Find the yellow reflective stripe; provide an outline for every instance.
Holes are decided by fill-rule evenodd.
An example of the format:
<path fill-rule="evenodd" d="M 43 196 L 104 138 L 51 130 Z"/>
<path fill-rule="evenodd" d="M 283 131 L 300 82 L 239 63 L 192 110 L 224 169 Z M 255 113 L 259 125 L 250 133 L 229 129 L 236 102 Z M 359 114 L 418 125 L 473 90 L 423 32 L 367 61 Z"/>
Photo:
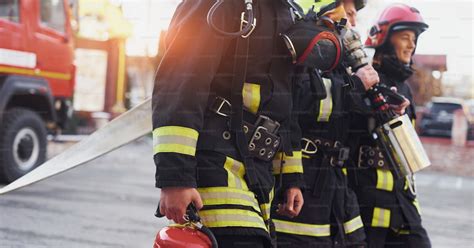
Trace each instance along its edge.
<path fill-rule="evenodd" d="M 413 202 L 412 202 L 415 207 L 417 210 L 418 214 L 422 215 L 421 214 L 421 210 L 420 205 L 418 201 L 419 200 L 415 198 Z"/>
<path fill-rule="evenodd" d="M 178 153 L 194 156 L 196 151 L 196 146 L 199 134 L 196 130 L 190 128 L 177 126 L 164 126 L 154 129 L 153 132 L 154 154 L 161 153 L 169 152 Z"/>
<path fill-rule="evenodd" d="M 270 219 L 271 204 L 269 203 L 265 204 L 261 204 L 260 207 L 262 215 L 264 220 L 266 220 Z"/>
<path fill-rule="evenodd" d="M 211 187 L 207 188 L 199 188 L 197 189 L 201 196 L 203 201 L 203 205 L 226 205 L 224 204 L 238 205 L 252 207 L 255 211 L 260 212 L 260 208 L 253 192 L 240 189 L 225 187 Z"/>
<path fill-rule="evenodd" d="M 398 233 L 398 234 L 403 235 L 409 235 L 410 233 L 410 231 L 408 230 L 400 230 Z"/>
<path fill-rule="evenodd" d="M 269 195 L 270 202 L 269 203 L 261 204 L 260 203 L 260 207 L 263 218 L 265 221 L 270 219 L 271 209 L 271 203 L 273 199 L 274 195 L 274 193 L 273 189 L 272 189 Z"/>
<path fill-rule="evenodd" d="M 26 75 L 33 76 L 41 77 L 45 77 L 55 79 L 66 80 L 70 80 L 72 77 L 72 75 L 67 73 L 63 73 L 47 71 L 43 71 L 38 69 L 30 69 L 18 68 L 12 67 L 0 66 L 0 73 L 10 73 Z"/>
<path fill-rule="evenodd" d="M 237 209 L 214 209 L 212 210 L 200 210 L 199 213 L 203 224 L 208 227 L 214 228 L 221 227 L 245 227 L 260 228 L 266 230 L 267 229 L 261 216 L 256 213 L 252 211 Z"/>
<path fill-rule="evenodd" d="M 343 224 L 344 228 L 346 234 L 349 234 L 361 228 L 363 228 L 363 223 L 360 215 L 351 220 L 346 222 Z"/>
<path fill-rule="evenodd" d="M 242 94 L 243 100 L 243 104 L 248 111 L 255 114 L 257 113 L 260 105 L 260 97 L 261 99 L 260 92 L 260 85 L 256 84 L 248 83 L 244 83 Z"/>
<path fill-rule="evenodd" d="M 302 158 L 308 159 L 312 158 L 308 155 L 304 155 L 303 153 Z"/>
<path fill-rule="evenodd" d="M 392 173 L 391 174 L 390 170 L 382 169 L 377 169 L 377 183 L 376 188 L 381 190 L 392 191 L 393 189 L 394 181 Z"/>
<path fill-rule="evenodd" d="M 181 145 L 177 144 L 165 144 L 163 145 L 156 145 L 153 150 L 154 152 L 154 154 L 161 153 L 178 153 L 193 156 L 195 156 L 196 149 L 191 147 Z"/>
<path fill-rule="evenodd" d="M 318 114 L 317 121 L 320 122 L 328 122 L 332 113 L 333 103 L 332 95 L 331 90 L 331 85 L 332 83 L 330 79 L 324 78 L 323 77 L 323 82 L 325 86 L 326 90 L 327 96 L 326 98 L 321 100 L 320 103 L 319 116 Z"/>
<path fill-rule="evenodd" d="M 199 135 L 198 131 L 195 130 L 191 128 L 178 126 L 162 126 L 164 127 L 160 127 L 153 130 L 153 135 L 154 137 L 163 136 L 167 136 L 169 135 L 186 137 L 197 140 Z"/>
<path fill-rule="evenodd" d="M 273 174 L 278 174 L 283 173 L 281 174 L 298 173 L 303 173 L 302 156 L 302 152 L 300 151 L 294 151 L 292 156 L 288 156 L 283 153 L 279 152 L 275 157 L 273 161 Z M 281 168 L 281 162 L 282 158 L 284 162 L 283 164 L 283 168 Z"/>
<path fill-rule="evenodd" d="M 225 162 L 224 167 L 227 172 L 228 176 L 228 186 L 232 188 L 236 188 L 248 190 L 248 187 L 244 179 L 245 169 L 243 163 L 240 162 L 229 157 L 226 157 L 226 161 Z"/>
<path fill-rule="evenodd" d="M 347 168 L 342 168 L 342 172 L 346 177 L 347 175 Z"/>
<path fill-rule="evenodd" d="M 277 232 L 286 233 L 290 234 L 303 235 L 315 237 L 321 237 L 330 236 L 330 225 L 328 224 L 323 225 L 298 223 L 286 221 L 275 219 L 273 219 L 274 225 L 275 223 L 275 228 Z"/>
<path fill-rule="evenodd" d="M 391 213 L 389 209 L 377 208 L 378 207 L 374 208 L 373 217 L 371 225 L 373 227 L 379 227 L 388 228 L 390 224 L 390 213 Z"/>

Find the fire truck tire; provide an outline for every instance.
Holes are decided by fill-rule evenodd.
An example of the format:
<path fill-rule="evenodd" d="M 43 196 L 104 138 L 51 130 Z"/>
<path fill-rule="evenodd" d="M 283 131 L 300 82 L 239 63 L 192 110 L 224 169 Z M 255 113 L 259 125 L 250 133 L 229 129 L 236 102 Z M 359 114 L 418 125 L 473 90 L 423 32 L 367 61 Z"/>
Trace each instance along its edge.
<path fill-rule="evenodd" d="M 26 174 L 41 164 L 46 160 L 47 142 L 47 133 L 44 122 L 39 115 L 35 112 L 25 108 L 12 108 L 7 110 L 0 128 L 0 181 L 9 183 Z"/>

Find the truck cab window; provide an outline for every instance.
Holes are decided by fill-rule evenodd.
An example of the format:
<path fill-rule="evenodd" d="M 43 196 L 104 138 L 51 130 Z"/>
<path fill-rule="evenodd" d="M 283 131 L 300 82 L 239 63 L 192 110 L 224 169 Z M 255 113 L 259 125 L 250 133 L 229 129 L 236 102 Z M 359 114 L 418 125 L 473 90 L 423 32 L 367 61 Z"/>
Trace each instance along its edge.
<path fill-rule="evenodd" d="M 0 0 L 0 19 L 5 19 L 12 22 L 18 22 L 20 21 L 19 14 L 19 0 Z"/>
<path fill-rule="evenodd" d="M 41 14 L 40 12 L 41 19 L 41 23 L 46 26 L 62 33 L 65 33 L 65 21 L 64 8 L 63 1 L 59 0 L 40 0 L 41 9 Z"/>

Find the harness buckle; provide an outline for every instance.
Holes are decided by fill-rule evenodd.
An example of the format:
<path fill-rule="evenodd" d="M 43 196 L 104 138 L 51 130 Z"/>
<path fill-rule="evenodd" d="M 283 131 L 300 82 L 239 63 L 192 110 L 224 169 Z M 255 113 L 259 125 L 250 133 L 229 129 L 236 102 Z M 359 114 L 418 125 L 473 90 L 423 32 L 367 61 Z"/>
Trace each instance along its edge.
<path fill-rule="evenodd" d="M 333 166 L 343 166 L 344 162 L 349 159 L 350 152 L 350 148 L 346 147 L 341 147 L 339 149 L 337 157 L 335 156 L 331 156 L 330 163 Z"/>
<path fill-rule="evenodd" d="M 241 37 L 245 39 L 246 38 L 247 38 L 251 35 L 254 30 L 256 26 L 256 18 L 254 18 L 251 24 L 251 28 L 249 32 L 246 34 L 242 34 Z M 241 17 L 240 30 L 242 31 L 244 27 L 248 24 L 249 21 L 245 19 L 245 12 L 243 12 L 241 13 Z"/>
<path fill-rule="evenodd" d="M 316 154 L 318 152 L 318 148 L 316 144 L 311 140 L 306 138 L 302 138 L 301 140 L 303 144 L 302 147 L 302 152 L 308 154 Z M 310 148 L 313 148 L 311 151 Z"/>
<path fill-rule="evenodd" d="M 262 115 L 259 115 L 254 125 L 257 127 L 261 126 L 265 128 L 268 133 L 275 134 L 277 133 L 280 127 L 280 123 L 277 121 L 275 121 L 266 116 Z"/>
<path fill-rule="evenodd" d="M 217 109 L 213 109 L 214 112 L 219 115 L 224 117 L 228 117 L 229 115 L 223 111 L 224 107 L 228 107 L 230 110 L 232 107 L 232 106 L 230 102 L 224 98 L 218 96 L 217 95 L 215 103 L 219 101 Z M 231 111 L 227 112 L 229 113 Z"/>

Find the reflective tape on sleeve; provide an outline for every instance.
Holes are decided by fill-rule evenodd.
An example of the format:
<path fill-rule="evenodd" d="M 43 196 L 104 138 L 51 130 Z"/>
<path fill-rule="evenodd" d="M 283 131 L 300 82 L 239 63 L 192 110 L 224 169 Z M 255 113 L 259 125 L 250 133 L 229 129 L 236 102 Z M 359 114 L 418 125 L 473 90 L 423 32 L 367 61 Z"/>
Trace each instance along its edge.
<path fill-rule="evenodd" d="M 200 193 L 204 205 L 208 206 L 213 205 L 236 205 L 252 207 L 256 212 L 260 212 L 260 208 L 253 192 L 240 189 L 225 187 L 210 187 L 208 188 L 198 188 L 198 192 Z"/>
<path fill-rule="evenodd" d="M 194 157 L 196 150 L 196 146 L 199 134 L 196 130 L 190 128 L 177 126 L 163 126 L 153 130 L 153 144 L 154 154 L 161 153 L 177 153 L 189 155 Z"/>
<path fill-rule="evenodd" d="M 388 228 L 390 225 L 390 215 L 391 213 L 389 209 L 379 208 L 375 207 L 373 212 L 373 216 L 371 224 L 372 227 L 379 227 Z"/>
<path fill-rule="evenodd" d="M 330 236 L 330 224 L 325 224 L 321 225 L 315 224 L 311 224 L 299 223 L 274 219 L 273 220 L 277 232 L 292 234 L 298 235 L 302 235 L 316 237 L 323 237 Z"/>
<path fill-rule="evenodd" d="M 224 167 L 227 172 L 228 176 L 228 186 L 232 188 L 236 188 L 241 189 L 248 190 L 248 187 L 245 180 L 244 179 L 245 169 L 244 164 L 232 158 L 228 157 L 226 157 L 226 161 L 225 162 Z"/>
<path fill-rule="evenodd" d="M 377 183 L 376 188 L 380 190 L 391 191 L 393 190 L 394 182 L 393 176 L 390 170 L 382 169 L 378 169 L 376 170 L 377 174 Z"/>
<path fill-rule="evenodd" d="M 326 98 L 321 100 L 320 103 L 320 107 L 317 119 L 318 122 L 328 122 L 332 113 L 333 106 L 333 102 L 331 88 L 332 82 L 330 79 L 326 78 L 322 78 L 325 86 L 327 96 Z"/>
<path fill-rule="evenodd" d="M 363 228 L 363 223 L 361 217 L 362 216 L 358 216 L 353 219 L 349 221 L 348 221 L 343 224 L 345 233 L 348 234 L 349 234 L 359 229 Z"/>
<path fill-rule="evenodd" d="M 245 227 L 260 228 L 268 231 L 261 216 L 258 214 L 252 211 L 237 209 L 214 209 L 210 210 L 200 210 L 199 213 L 203 224 L 208 227 L 214 228 L 221 227 Z"/>
<path fill-rule="evenodd" d="M 283 173 L 281 174 L 298 173 L 303 173 L 302 156 L 302 152 L 300 151 L 294 151 L 292 156 L 288 156 L 283 153 L 277 153 L 273 161 L 273 174 L 278 174 Z M 282 159 L 283 161 L 283 167 L 281 167 L 282 163 Z"/>
<path fill-rule="evenodd" d="M 248 83 L 244 83 L 243 90 L 242 89 L 243 104 L 246 109 L 250 112 L 256 114 L 258 111 L 260 104 L 260 97 L 261 99 L 260 90 L 260 85 L 256 84 Z"/>

